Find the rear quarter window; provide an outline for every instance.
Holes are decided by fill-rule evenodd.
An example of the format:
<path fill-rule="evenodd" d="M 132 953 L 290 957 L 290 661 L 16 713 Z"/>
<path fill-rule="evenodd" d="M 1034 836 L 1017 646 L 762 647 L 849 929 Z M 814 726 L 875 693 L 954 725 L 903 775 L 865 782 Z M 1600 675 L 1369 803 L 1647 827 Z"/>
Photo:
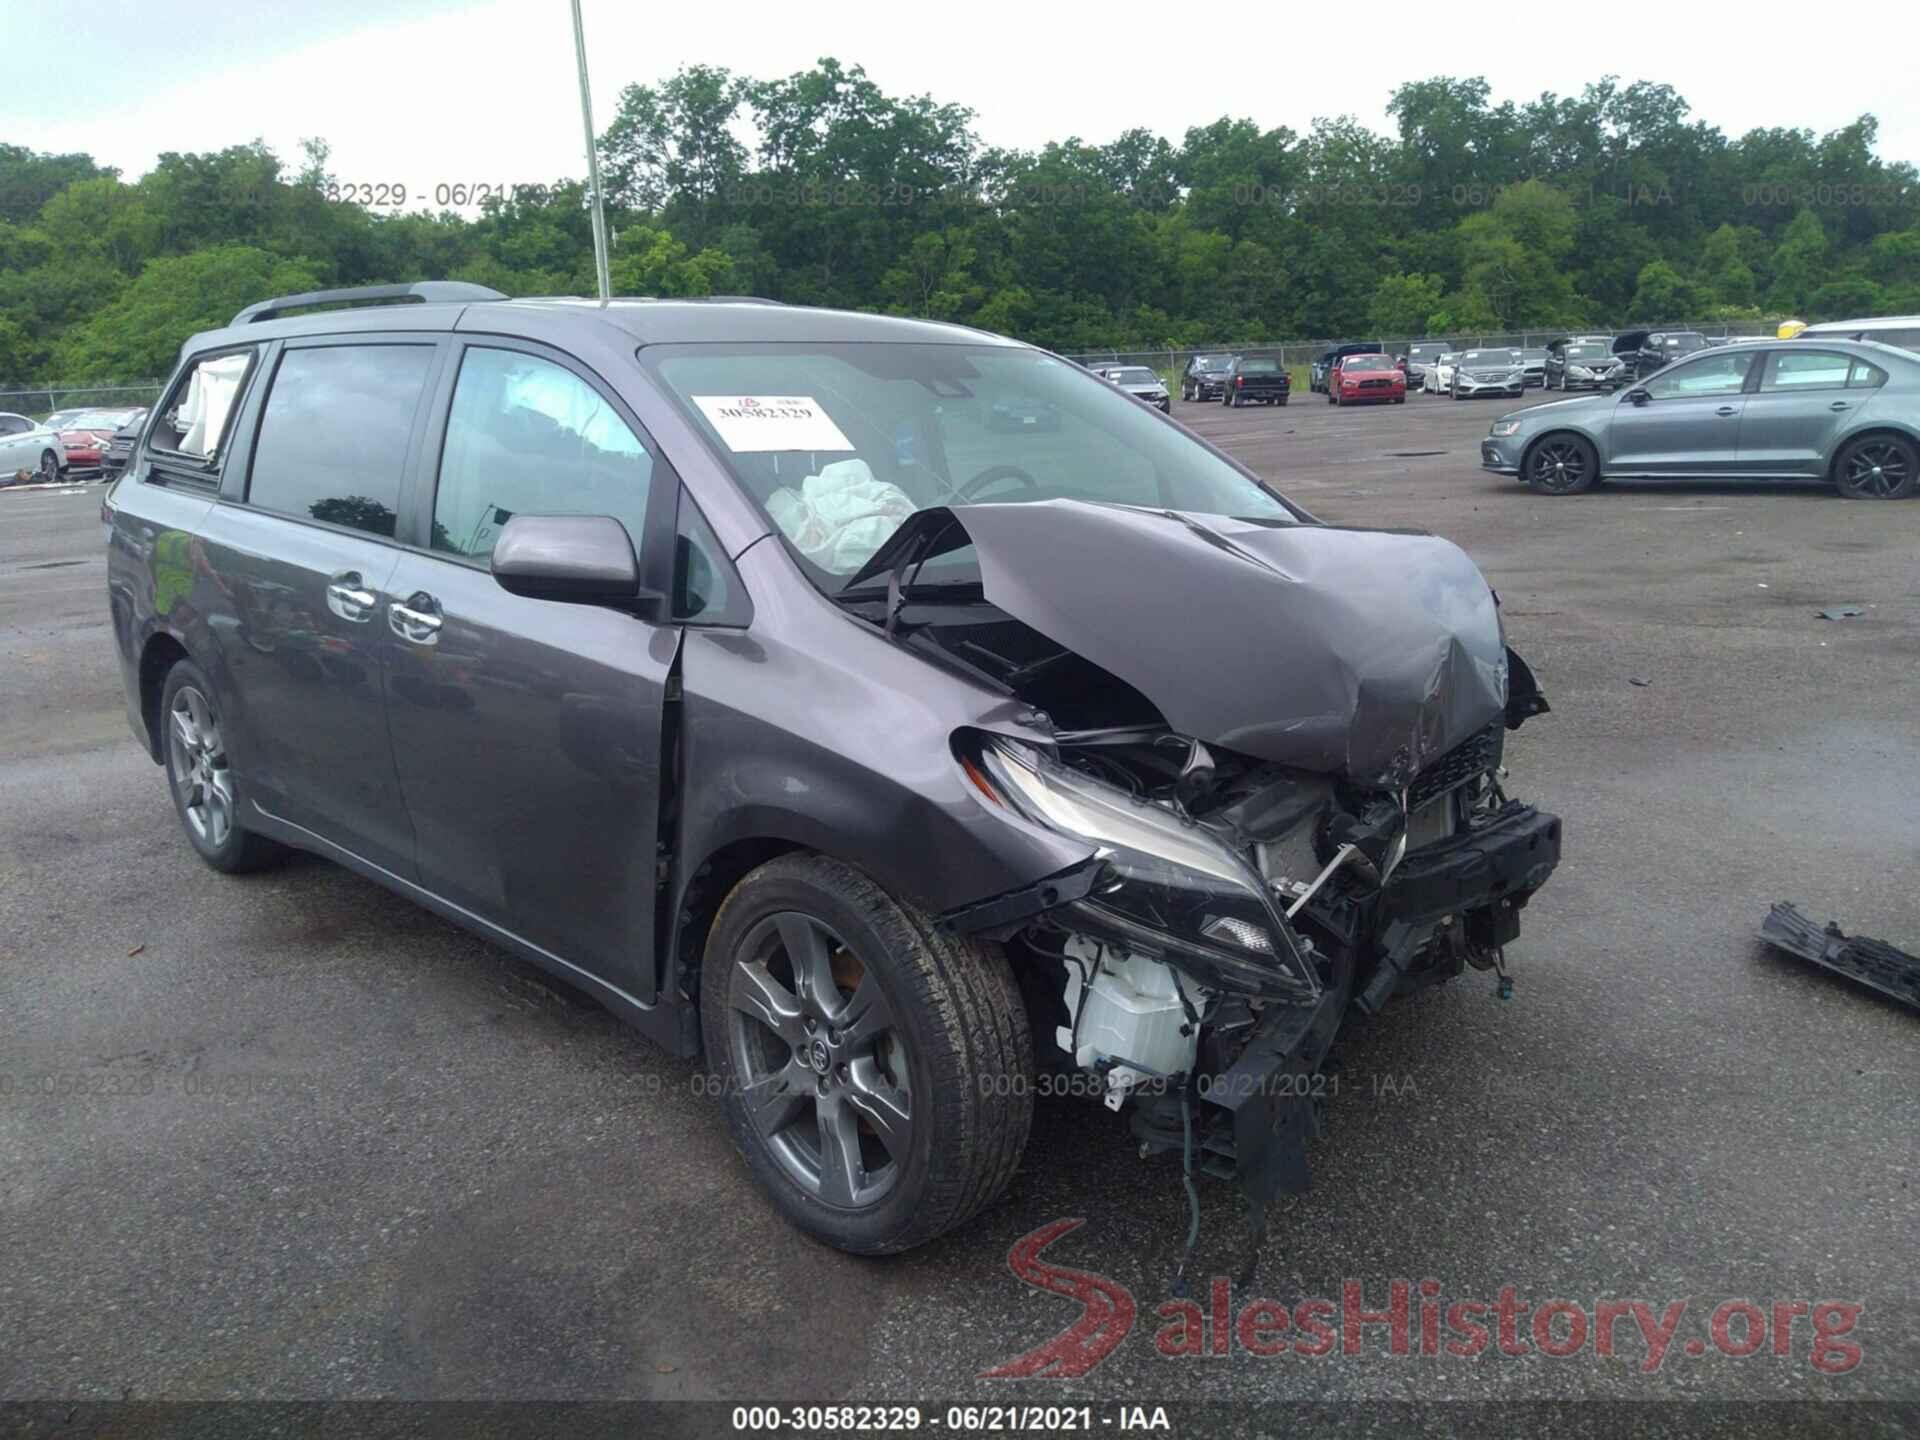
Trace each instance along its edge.
<path fill-rule="evenodd" d="M 161 404 L 148 443 L 161 470 L 171 478 L 211 484 L 217 479 L 216 472 L 248 386 L 252 384 L 259 354 L 258 347 L 248 346 L 196 358 L 179 376 Z"/>

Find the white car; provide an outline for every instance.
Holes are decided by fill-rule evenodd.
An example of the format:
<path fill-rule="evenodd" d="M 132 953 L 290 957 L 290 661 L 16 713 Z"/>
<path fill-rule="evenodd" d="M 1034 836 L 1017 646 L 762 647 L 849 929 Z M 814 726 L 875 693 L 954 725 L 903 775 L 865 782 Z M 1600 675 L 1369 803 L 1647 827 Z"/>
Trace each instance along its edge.
<path fill-rule="evenodd" d="M 1422 385 L 1423 393 L 1446 394 L 1450 392 L 1454 373 L 1459 357 L 1457 352 L 1445 352 L 1425 368 Z"/>
<path fill-rule="evenodd" d="M 66 453 L 57 433 L 23 415 L 0 411 L 0 483 L 10 483 L 21 470 L 32 472 L 34 479 L 44 483 L 56 482 L 66 463 Z"/>

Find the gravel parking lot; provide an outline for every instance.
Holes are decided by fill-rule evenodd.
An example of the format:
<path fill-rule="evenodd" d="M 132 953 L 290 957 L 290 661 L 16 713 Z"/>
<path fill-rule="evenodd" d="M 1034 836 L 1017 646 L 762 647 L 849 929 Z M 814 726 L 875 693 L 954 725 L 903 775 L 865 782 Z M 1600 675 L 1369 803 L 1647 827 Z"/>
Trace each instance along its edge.
<path fill-rule="evenodd" d="M 1476 973 L 1352 1031 L 1311 1193 L 1277 1213 L 1254 1295 L 1340 1298 L 1350 1280 L 1381 1310 L 1393 1279 L 1438 1280 L 1446 1297 L 1688 1302 L 1658 1371 L 1634 1322 L 1623 1320 L 1615 1353 L 1394 1357 L 1377 1325 L 1358 1354 L 1165 1358 L 1154 1343 L 1188 1217 L 1175 1172 L 1135 1161 L 1122 1120 L 1078 1103 L 1043 1104 L 1029 1166 L 997 1208 L 928 1249 L 888 1261 L 857 1260 L 797 1238 L 755 1191 L 694 1076 L 583 1000 L 407 903 L 317 860 L 239 881 L 207 871 L 180 838 L 161 775 L 129 739 L 107 621 L 97 488 L 0 494 L 0 1075 L 0 1399 L 334 1397 L 1089 1402 L 1580 1399 L 1920 1399 L 1920 1257 L 1915 1251 L 1920 1017 L 1757 946 L 1752 933 L 1776 898 L 1919 951 L 1920 503 L 1848 504 L 1815 487 L 1605 485 L 1577 499 L 1546 500 L 1478 469 L 1477 441 L 1504 404 L 1415 397 L 1403 406 L 1337 410 L 1304 393 L 1282 410 L 1175 405 L 1175 412 L 1327 521 L 1426 528 L 1457 541 L 1482 565 L 1555 708 L 1511 739 L 1509 790 L 1566 818 L 1566 863 L 1527 914 L 1508 1004 Z M 1015 1240 L 1061 1217 L 1085 1217 L 1046 1257 L 1110 1277 L 1139 1303 L 1133 1331 L 1095 1371 L 1077 1380 L 979 1378 L 1076 1319 L 1078 1304 L 1021 1283 L 1006 1265 Z M 1713 1307 L 1728 1299 L 1858 1303 L 1859 1364 L 1833 1375 L 1815 1366 L 1809 1318 L 1740 1360 L 1706 1344 Z M 1206 1186 L 1198 1299 L 1239 1261 L 1243 1229 L 1234 1192 Z M 1864 607 L 1855 620 L 1817 619 L 1835 601 Z"/>

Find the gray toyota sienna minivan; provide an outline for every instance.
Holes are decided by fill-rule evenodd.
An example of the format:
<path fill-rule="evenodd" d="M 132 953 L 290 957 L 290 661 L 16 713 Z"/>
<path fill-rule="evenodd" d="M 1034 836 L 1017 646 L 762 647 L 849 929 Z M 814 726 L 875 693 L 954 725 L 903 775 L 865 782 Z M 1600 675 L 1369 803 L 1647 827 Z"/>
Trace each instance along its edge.
<path fill-rule="evenodd" d="M 1238 1180 L 1255 1210 L 1307 1183 L 1305 1144 L 1319 1128 L 1320 1065 L 1343 1019 L 1473 967 L 1500 971 L 1522 908 L 1558 863 L 1560 821 L 1505 794 L 1502 736 L 1547 704 L 1505 637 L 1495 595 L 1459 548 L 1427 535 L 1323 526 L 1186 429 L 1052 354 L 966 328 L 752 301 L 509 300 L 474 285 L 423 283 L 266 300 L 191 341 L 105 506 L 112 613 L 134 735 L 164 769 L 188 843 L 216 870 L 244 872 L 298 847 L 348 866 L 578 985 L 678 1056 L 699 1055 L 747 1165 L 794 1224 L 846 1250 L 894 1252 L 936 1237 L 993 1201 L 1019 1166 L 1037 1092 L 1072 1088 L 1128 1116 L 1141 1153 Z"/>

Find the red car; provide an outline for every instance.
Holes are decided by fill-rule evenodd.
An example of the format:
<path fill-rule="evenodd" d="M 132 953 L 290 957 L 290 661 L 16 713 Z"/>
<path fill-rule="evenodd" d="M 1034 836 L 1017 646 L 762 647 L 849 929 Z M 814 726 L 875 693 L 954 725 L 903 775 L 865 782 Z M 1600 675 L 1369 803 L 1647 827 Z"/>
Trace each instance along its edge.
<path fill-rule="evenodd" d="M 1331 404 L 1386 403 L 1404 403 L 1406 396 L 1406 378 L 1393 357 L 1383 353 L 1346 355 L 1337 359 L 1328 376 L 1327 398 Z"/>
<path fill-rule="evenodd" d="M 94 471 L 102 467 L 106 450 L 115 432 L 139 411 L 133 409 L 88 411 L 75 417 L 58 432 L 61 444 L 66 456 L 66 468 L 70 471 Z"/>

